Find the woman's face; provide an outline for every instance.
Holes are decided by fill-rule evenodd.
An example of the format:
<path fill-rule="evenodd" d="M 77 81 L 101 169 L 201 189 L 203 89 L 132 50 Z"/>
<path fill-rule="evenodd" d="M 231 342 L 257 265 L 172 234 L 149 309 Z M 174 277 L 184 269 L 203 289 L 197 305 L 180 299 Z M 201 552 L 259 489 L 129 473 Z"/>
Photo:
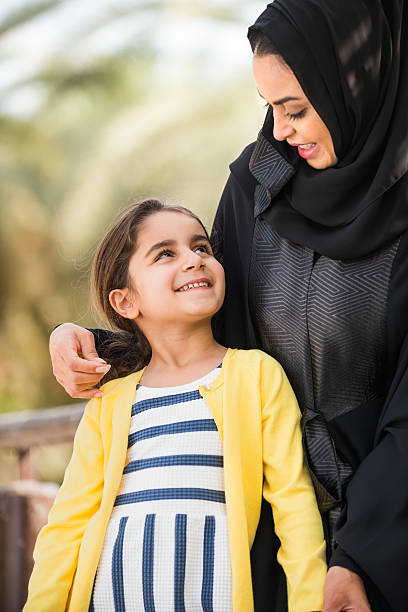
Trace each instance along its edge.
<path fill-rule="evenodd" d="M 259 93 L 273 109 L 274 123 L 274 139 L 281 141 L 285 140 L 289 145 L 297 147 L 298 153 L 311 167 L 317 170 L 325 169 L 335 165 L 338 160 L 335 153 L 332 139 L 328 129 L 308 99 L 294 74 L 288 65 L 279 57 L 271 54 L 258 56 L 255 53 L 253 61 L 253 71 Z"/>

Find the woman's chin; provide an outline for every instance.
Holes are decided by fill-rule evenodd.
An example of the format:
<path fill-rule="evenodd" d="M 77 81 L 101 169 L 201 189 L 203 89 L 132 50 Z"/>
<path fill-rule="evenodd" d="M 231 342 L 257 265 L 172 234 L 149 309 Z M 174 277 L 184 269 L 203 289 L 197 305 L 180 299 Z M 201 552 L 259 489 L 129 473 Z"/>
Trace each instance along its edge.
<path fill-rule="evenodd" d="M 321 154 L 311 158 L 304 160 L 309 166 L 316 170 L 323 170 L 332 167 L 336 165 L 338 161 L 336 156 L 333 156 Z"/>

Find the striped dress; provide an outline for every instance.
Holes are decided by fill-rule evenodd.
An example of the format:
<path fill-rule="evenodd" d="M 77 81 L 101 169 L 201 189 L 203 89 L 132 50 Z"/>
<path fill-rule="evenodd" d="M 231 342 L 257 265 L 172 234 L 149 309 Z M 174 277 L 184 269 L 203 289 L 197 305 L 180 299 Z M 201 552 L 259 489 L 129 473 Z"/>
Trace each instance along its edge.
<path fill-rule="evenodd" d="M 127 463 L 107 530 L 95 580 L 90 609 L 96 612 L 119 611 L 173 612 L 232 612 L 232 591 L 223 472 L 223 454 L 222 443 L 210 410 L 198 390 L 199 385 L 209 385 L 221 372 L 218 367 L 200 379 L 188 384 L 164 388 L 151 388 L 138 385 L 135 401 L 133 405 L 128 444 Z"/>

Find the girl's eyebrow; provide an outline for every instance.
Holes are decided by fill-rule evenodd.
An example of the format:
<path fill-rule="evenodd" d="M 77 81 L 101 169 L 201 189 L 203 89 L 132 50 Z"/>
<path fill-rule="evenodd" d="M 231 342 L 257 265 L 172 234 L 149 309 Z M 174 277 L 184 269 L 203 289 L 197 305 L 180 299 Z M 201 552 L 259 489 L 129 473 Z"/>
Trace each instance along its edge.
<path fill-rule="evenodd" d="M 199 241 L 204 240 L 207 242 L 209 242 L 209 238 L 206 235 L 196 234 L 192 236 L 191 242 L 195 242 Z"/>
<path fill-rule="evenodd" d="M 175 244 L 175 240 L 165 240 L 155 244 L 149 249 L 145 255 L 145 258 L 148 258 L 151 253 L 162 248 L 171 246 Z"/>
<path fill-rule="evenodd" d="M 148 258 L 154 251 L 159 250 L 165 247 L 175 246 L 176 241 L 172 239 L 167 239 L 169 240 L 164 240 L 154 244 L 147 252 L 145 255 L 145 258 Z M 206 235 L 196 234 L 191 237 L 191 243 L 204 240 L 209 243 L 209 239 Z"/>

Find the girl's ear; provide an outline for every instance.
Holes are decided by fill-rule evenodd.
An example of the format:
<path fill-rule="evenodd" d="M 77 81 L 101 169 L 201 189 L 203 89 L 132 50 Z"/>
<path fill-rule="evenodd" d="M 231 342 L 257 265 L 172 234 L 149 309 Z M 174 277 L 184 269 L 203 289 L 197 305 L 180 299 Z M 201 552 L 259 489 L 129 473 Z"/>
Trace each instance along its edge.
<path fill-rule="evenodd" d="M 135 296 L 131 294 L 130 290 L 127 288 L 122 289 L 115 289 L 110 292 L 109 297 L 109 301 L 113 309 L 121 316 L 125 318 L 132 319 L 136 319 L 139 315 L 139 310 L 136 304 Z"/>

